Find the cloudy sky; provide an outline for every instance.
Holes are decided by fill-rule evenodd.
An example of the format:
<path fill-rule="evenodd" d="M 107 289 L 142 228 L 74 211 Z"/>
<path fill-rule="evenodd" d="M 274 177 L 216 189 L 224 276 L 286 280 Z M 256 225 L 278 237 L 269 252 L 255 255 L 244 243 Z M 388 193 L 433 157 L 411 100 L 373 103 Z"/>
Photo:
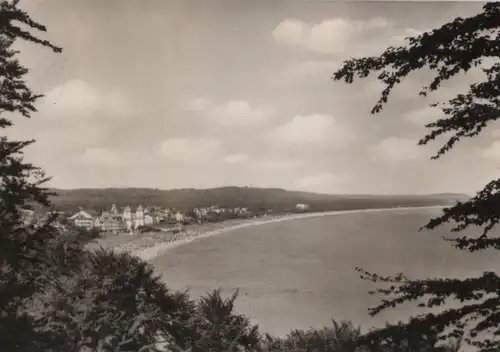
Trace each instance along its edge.
<path fill-rule="evenodd" d="M 349 85 L 329 79 L 343 60 L 352 56 L 376 54 L 389 45 L 401 43 L 404 37 L 436 26 L 459 15 L 465 16 L 480 11 L 480 3 L 426 2 L 233 1 L 161 0 L 126 1 L 122 0 L 22 0 L 21 4 L 40 22 L 48 26 L 47 39 L 64 48 L 62 55 L 31 45 L 19 44 L 22 62 L 30 68 L 29 82 L 46 97 L 38 104 L 39 112 L 30 120 L 20 120 L 10 133 L 17 138 L 36 138 L 37 143 L 27 151 L 26 158 L 44 168 L 53 179 L 50 185 L 63 188 L 92 187 L 113 187 L 202 188 L 225 185 L 268 186 L 331 193 L 393 193 L 474 192 L 500 171 L 500 129 L 494 125 L 475 141 L 464 142 L 452 153 L 437 161 L 428 158 L 441 144 L 417 148 L 416 143 L 425 132 L 424 123 L 437 115 L 427 105 L 450 95 L 470 80 L 482 77 L 479 71 L 454 80 L 442 91 L 426 99 L 418 96 L 418 88 L 429 81 L 425 72 L 411 76 L 397 90 L 383 113 L 374 116 L 369 114 L 382 88 L 374 79 Z"/>

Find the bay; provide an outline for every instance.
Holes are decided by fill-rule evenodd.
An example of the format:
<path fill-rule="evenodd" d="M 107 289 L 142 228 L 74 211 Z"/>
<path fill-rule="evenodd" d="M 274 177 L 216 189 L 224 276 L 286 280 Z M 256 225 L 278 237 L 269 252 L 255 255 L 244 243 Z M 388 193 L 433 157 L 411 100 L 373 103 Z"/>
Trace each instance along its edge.
<path fill-rule="evenodd" d="M 287 221 L 239 229 L 176 247 L 151 262 L 171 289 L 188 289 L 194 297 L 198 297 L 215 288 L 220 288 L 226 297 L 238 289 L 239 295 L 236 305 L 237 311 L 246 314 L 266 332 L 277 335 L 283 335 L 295 328 L 319 327 L 330 324 L 332 318 L 337 320 L 348 319 L 365 329 L 383 324 L 387 321 L 404 320 L 410 315 L 421 311 L 410 305 L 387 311 L 372 318 L 368 313 L 368 308 L 374 306 L 379 301 L 378 297 L 369 295 L 368 291 L 376 287 L 373 283 L 361 280 L 354 267 L 360 267 L 382 275 L 393 275 L 400 272 L 411 278 L 436 277 L 460 277 L 480 275 L 484 271 L 498 270 L 499 253 L 491 250 L 473 253 L 464 252 L 453 248 L 440 236 L 450 236 L 450 227 L 445 227 L 432 231 L 419 232 L 419 228 L 441 211 L 434 209 L 416 209 L 348 214 Z"/>

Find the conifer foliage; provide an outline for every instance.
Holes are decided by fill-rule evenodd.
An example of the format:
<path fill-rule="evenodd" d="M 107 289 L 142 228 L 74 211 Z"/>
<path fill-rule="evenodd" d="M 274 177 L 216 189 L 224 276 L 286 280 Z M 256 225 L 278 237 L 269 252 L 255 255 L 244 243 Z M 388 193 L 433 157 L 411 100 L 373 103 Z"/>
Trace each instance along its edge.
<path fill-rule="evenodd" d="M 0 241 L 1 259 L 3 263 L 15 266 L 25 264 L 26 258 L 31 260 L 30 245 L 34 241 L 26 241 L 26 237 L 32 229 L 23 223 L 21 209 L 28 208 L 34 203 L 48 204 L 48 191 L 42 186 L 47 180 L 42 170 L 23 161 L 23 149 L 35 141 L 13 141 L 4 136 L 0 136 L 0 226 L 1 234 Z M 0 1 L 0 127 L 5 130 L 13 125 L 12 118 L 20 115 L 30 119 L 32 112 L 36 111 L 34 104 L 41 96 L 34 93 L 29 89 L 24 80 L 24 76 L 28 73 L 28 69 L 22 66 L 16 58 L 17 52 L 13 50 L 14 41 L 21 39 L 36 43 L 48 47 L 56 52 L 62 51 L 48 42 L 35 37 L 15 24 L 20 24 L 41 31 L 46 31 L 45 27 L 35 22 L 23 11 L 17 8 L 18 1 Z"/>
<path fill-rule="evenodd" d="M 380 112 L 387 102 L 391 92 L 401 81 L 413 72 L 423 69 L 432 71 L 436 74 L 428 86 L 424 86 L 420 94 L 424 96 L 439 89 L 445 81 L 474 67 L 481 68 L 485 75 L 485 80 L 468 86 L 466 91 L 449 100 L 432 105 L 442 110 L 442 118 L 426 125 L 428 132 L 418 143 L 424 145 L 442 136 L 448 139 L 432 159 L 437 159 L 451 150 L 460 140 L 477 136 L 490 124 L 500 118 L 500 3 L 491 2 L 484 5 L 481 12 L 468 18 L 458 18 L 436 29 L 408 39 L 405 46 L 387 48 L 380 56 L 351 59 L 344 62 L 342 67 L 334 73 L 333 79 L 351 83 L 355 80 L 378 74 L 377 78 L 386 86 L 372 111 L 373 114 Z M 486 272 L 482 276 L 463 280 L 458 279 L 431 278 L 424 280 L 413 280 L 401 275 L 394 277 L 382 277 L 359 269 L 365 279 L 388 283 L 388 287 L 376 291 L 383 296 L 382 303 L 370 312 L 374 315 L 383 310 L 409 302 L 419 302 L 421 306 L 438 307 L 452 300 L 460 302 L 460 307 L 444 309 L 439 313 L 419 315 L 404 324 L 390 325 L 383 329 L 370 332 L 365 338 L 374 341 L 409 336 L 416 331 L 428 333 L 437 332 L 442 338 L 453 337 L 473 345 L 483 351 L 500 350 L 500 277 L 495 272 Z M 500 178 L 489 183 L 471 199 L 444 209 L 441 215 L 429 221 L 423 228 L 430 230 L 447 223 L 454 224 L 453 231 L 457 232 L 474 227 L 482 228 L 476 235 L 448 238 L 458 249 L 472 251 L 488 248 L 500 249 L 500 239 L 489 232 L 500 220 Z"/>
<path fill-rule="evenodd" d="M 28 344 L 34 333 L 30 321 L 21 308 L 24 299 L 39 289 L 46 276 L 42 275 L 46 268 L 47 260 L 45 253 L 45 243 L 53 237 L 49 226 L 36 229 L 23 223 L 21 209 L 30 207 L 33 203 L 48 204 L 48 191 L 42 187 L 47 178 L 41 170 L 23 160 L 23 149 L 34 141 L 20 141 L 10 140 L 3 133 L 0 139 L 0 346 L 9 350 L 30 350 L 24 342 Z M 0 1 L 0 128 L 5 131 L 13 126 L 13 118 L 30 118 L 32 113 L 36 111 L 34 103 L 40 96 L 31 91 L 24 80 L 28 70 L 20 64 L 16 57 L 17 53 L 12 47 L 17 40 L 23 40 L 41 45 L 55 52 L 60 52 L 61 49 L 33 35 L 30 31 L 45 32 L 46 28 L 32 20 L 27 13 L 17 7 L 19 1 Z"/>

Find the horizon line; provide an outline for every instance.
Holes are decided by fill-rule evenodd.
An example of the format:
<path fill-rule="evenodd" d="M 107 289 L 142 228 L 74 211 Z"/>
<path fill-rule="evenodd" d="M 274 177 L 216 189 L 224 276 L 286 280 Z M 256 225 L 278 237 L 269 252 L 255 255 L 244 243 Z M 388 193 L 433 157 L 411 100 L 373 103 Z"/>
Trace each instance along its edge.
<path fill-rule="evenodd" d="M 470 198 L 470 195 L 465 192 L 454 192 L 448 191 L 432 193 L 357 193 L 329 193 L 292 189 L 288 189 L 280 187 L 245 186 L 227 185 L 225 186 L 199 187 L 165 188 L 137 186 L 91 187 L 64 188 L 62 187 L 46 187 L 50 190 L 77 191 L 75 190 L 91 190 L 124 189 L 141 189 L 145 190 L 168 191 L 191 190 L 212 190 L 226 188 L 243 188 L 267 190 L 279 190 L 289 192 L 296 192 L 321 195 L 354 196 L 425 196 L 444 195 L 448 194 L 453 195 L 464 195 Z"/>

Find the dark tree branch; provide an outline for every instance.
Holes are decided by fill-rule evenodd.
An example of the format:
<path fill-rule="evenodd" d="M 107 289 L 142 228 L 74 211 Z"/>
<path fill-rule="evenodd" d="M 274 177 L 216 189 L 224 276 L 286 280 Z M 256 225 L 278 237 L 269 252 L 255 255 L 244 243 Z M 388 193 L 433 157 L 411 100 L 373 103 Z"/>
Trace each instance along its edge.
<path fill-rule="evenodd" d="M 424 145 L 442 136 L 449 136 L 446 142 L 431 159 L 437 159 L 449 151 L 461 140 L 478 136 L 488 125 L 500 118 L 500 3 L 486 3 L 481 13 L 468 18 L 458 18 L 432 31 L 408 39 L 405 46 L 389 48 L 379 56 L 344 61 L 343 67 L 334 73 L 333 79 L 352 83 L 355 79 L 368 77 L 377 71 L 377 77 L 385 86 L 380 98 L 372 110 L 373 114 L 380 112 L 386 103 L 392 90 L 411 73 L 423 69 L 431 70 L 435 75 L 430 84 L 422 89 L 420 94 L 424 96 L 429 92 L 438 90 L 444 82 L 458 74 L 468 72 L 471 68 L 480 66 L 485 75 L 484 81 L 470 85 L 467 91 L 447 101 L 431 105 L 442 109 L 442 118 L 426 125 L 428 132 L 418 143 Z M 484 338 L 484 333 L 490 333 L 496 336 L 500 335 L 500 278 L 494 273 L 488 272 L 477 278 L 464 279 L 436 279 L 410 280 L 401 274 L 395 277 L 381 277 L 358 268 L 363 278 L 389 285 L 371 292 L 382 296 L 381 303 L 369 311 L 373 316 L 387 309 L 411 302 L 417 303 L 420 307 L 437 308 L 450 301 L 460 302 L 461 308 L 447 309 L 437 313 L 422 314 L 406 322 L 375 330 L 366 335 L 366 342 L 383 341 L 394 347 L 404 340 L 414 339 L 419 344 L 419 338 L 413 337 L 437 333 L 440 339 L 456 337 L 485 351 L 500 350 L 499 339 Z M 444 209 L 440 216 L 430 220 L 421 230 L 431 230 L 447 223 L 453 223 L 452 232 L 459 232 L 472 227 L 481 227 L 483 231 L 477 236 L 464 236 L 460 238 L 445 238 L 461 250 L 475 251 L 488 248 L 500 249 L 500 237 L 491 236 L 491 231 L 500 221 L 500 179 L 492 181 L 469 200 Z M 485 60 L 490 60 L 489 67 L 484 66 Z"/>

